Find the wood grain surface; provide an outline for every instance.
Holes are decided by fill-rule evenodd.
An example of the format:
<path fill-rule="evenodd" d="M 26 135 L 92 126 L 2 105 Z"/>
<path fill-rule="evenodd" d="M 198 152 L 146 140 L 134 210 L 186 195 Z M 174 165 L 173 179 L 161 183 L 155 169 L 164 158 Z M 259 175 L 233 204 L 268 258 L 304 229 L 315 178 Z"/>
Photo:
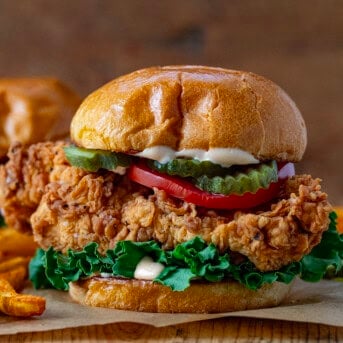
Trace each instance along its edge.
<path fill-rule="evenodd" d="M 272 79 L 283 87 L 294 99 L 305 117 L 309 133 L 309 142 L 306 156 L 297 169 L 321 177 L 333 203 L 343 203 L 343 184 L 342 180 L 343 156 L 343 114 L 343 0 L 292 0 L 288 1 L 262 0 L 231 1 L 221 0 L 177 0 L 173 1 L 109 0 L 98 1 L 90 0 L 30 1 L 0 0 L 0 77 L 13 76 L 51 75 L 62 79 L 84 95 L 116 76 L 145 66 L 172 64 L 205 64 L 254 71 Z M 4 336 L 0 336 L 0 342 L 30 342 L 53 341 L 60 342 L 85 341 L 195 342 L 199 341 L 216 342 L 224 341 L 245 342 L 343 342 L 343 328 L 319 325 L 276 321 L 232 318 L 159 328 L 127 323 Z"/>
<path fill-rule="evenodd" d="M 146 66 L 176 64 L 200 64 L 252 71 L 270 78 L 284 88 L 297 103 L 307 122 L 309 140 L 307 152 L 296 170 L 322 178 L 332 203 L 343 203 L 343 183 L 340 178 L 343 165 L 343 114 L 343 0 L 290 0 L 286 1 L 262 0 L 229 1 L 225 0 L 176 0 L 172 1 L 140 0 L 66 0 L 52 1 L 40 0 L 24 1 L 0 0 L 0 76 L 53 75 L 62 79 L 84 95 L 117 76 Z"/>
<path fill-rule="evenodd" d="M 236 318 L 227 319 L 223 319 L 206 321 L 166 327 L 162 328 L 155 328 L 151 326 L 127 323 L 98 326 L 93 326 L 77 328 L 34 333 L 29 333 L 6 336 L 0 336 L 0 342 L 96 342 L 100 341 L 105 342 L 190 342 L 220 342 L 224 341 L 231 342 L 294 342 L 343 342 L 343 327 L 339 328 L 320 325 L 281 321 L 263 320 Z"/>

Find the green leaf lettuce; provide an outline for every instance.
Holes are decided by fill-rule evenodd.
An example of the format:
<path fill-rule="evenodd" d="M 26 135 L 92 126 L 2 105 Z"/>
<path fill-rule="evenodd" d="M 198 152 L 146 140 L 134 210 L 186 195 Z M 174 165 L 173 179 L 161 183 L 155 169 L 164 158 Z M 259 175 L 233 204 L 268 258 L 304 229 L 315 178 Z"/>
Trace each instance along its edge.
<path fill-rule="evenodd" d="M 199 236 L 178 245 L 172 251 L 164 251 L 155 241 L 143 242 L 121 241 L 117 243 L 114 249 L 108 250 L 104 256 L 98 252 L 98 244 L 93 242 L 85 246 L 83 250 L 77 252 L 70 250 L 65 255 L 51 248 L 46 251 L 39 249 L 30 263 L 29 268 L 30 279 L 36 288 L 43 288 L 52 287 L 68 291 L 68 283 L 80 279 L 103 273 L 109 273 L 117 277 L 132 278 L 137 265 L 143 257 L 150 256 L 154 261 L 164 264 L 165 268 L 154 280 L 176 291 L 181 291 L 189 287 L 191 280 L 200 279 L 212 282 L 217 282 L 223 280 L 236 280 L 248 288 L 255 290 L 267 283 L 278 281 L 288 284 L 298 275 L 305 281 L 315 282 L 321 280 L 329 268 L 335 274 L 342 270 L 343 248 L 343 235 L 339 235 L 336 229 L 336 222 L 337 216 L 334 212 L 330 214 L 330 227 L 323 235 L 322 241 L 312 251 L 299 262 L 295 262 L 276 271 L 268 272 L 261 272 L 248 260 L 236 265 L 230 260 L 229 254 L 221 254 L 213 244 L 207 244 Z"/>
<path fill-rule="evenodd" d="M 5 221 L 1 214 L 0 215 L 0 228 L 7 226 L 6 225 Z"/>

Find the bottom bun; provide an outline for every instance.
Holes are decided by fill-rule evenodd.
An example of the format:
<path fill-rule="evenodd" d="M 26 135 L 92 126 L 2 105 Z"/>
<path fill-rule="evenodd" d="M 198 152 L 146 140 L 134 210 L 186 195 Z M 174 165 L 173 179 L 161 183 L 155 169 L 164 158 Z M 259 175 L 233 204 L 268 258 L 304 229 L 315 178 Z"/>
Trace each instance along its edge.
<path fill-rule="evenodd" d="M 190 287 L 181 292 L 173 291 L 168 287 L 151 281 L 147 281 L 132 279 L 110 278 L 93 277 L 93 278 L 71 283 L 69 291 L 71 297 L 76 301 L 84 305 L 117 309 L 148 312 L 181 313 L 217 313 L 276 306 L 286 297 L 290 289 L 290 285 L 277 282 L 265 285 L 256 291 L 250 290 L 237 282 L 232 281 L 213 283 L 196 282 L 192 283 Z"/>

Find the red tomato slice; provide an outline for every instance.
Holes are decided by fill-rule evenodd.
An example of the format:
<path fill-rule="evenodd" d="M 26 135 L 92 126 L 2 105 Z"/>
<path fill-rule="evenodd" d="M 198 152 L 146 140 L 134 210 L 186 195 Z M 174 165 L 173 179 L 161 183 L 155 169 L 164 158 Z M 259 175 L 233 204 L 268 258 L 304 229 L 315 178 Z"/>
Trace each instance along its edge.
<path fill-rule="evenodd" d="M 138 183 L 151 188 L 155 187 L 165 191 L 170 195 L 196 205 L 209 208 L 222 209 L 238 209 L 251 208 L 273 199 L 277 197 L 280 191 L 280 187 L 286 179 L 295 173 L 293 163 L 279 164 L 278 171 L 279 181 L 271 183 L 269 187 L 265 189 L 261 188 L 254 194 L 247 192 L 241 195 L 227 195 L 213 194 L 199 189 L 185 180 L 181 178 L 160 173 L 152 170 L 142 163 L 135 165 L 131 165 L 128 174 L 130 179 Z"/>

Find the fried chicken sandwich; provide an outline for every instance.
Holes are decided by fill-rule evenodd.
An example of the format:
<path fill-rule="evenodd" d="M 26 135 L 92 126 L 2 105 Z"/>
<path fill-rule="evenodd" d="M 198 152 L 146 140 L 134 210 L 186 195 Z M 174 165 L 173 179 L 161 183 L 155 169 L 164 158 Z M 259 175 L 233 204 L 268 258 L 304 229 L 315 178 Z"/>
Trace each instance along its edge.
<path fill-rule="evenodd" d="M 30 223 L 36 242 L 41 246 L 30 266 L 31 279 L 36 287 L 53 287 L 69 291 L 73 299 L 87 305 L 129 310 L 157 312 L 222 312 L 278 305 L 287 294 L 292 280 L 298 276 L 310 282 L 322 279 L 328 265 L 341 269 L 341 259 L 337 253 L 339 238 L 335 226 L 335 217 L 318 180 L 308 175 L 295 175 L 294 164 L 302 158 L 307 142 L 305 123 L 295 104 L 283 90 L 269 80 L 251 73 L 199 66 L 176 66 L 144 69 L 116 79 L 97 90 L 85 99 L 72 120 L 71 129 L 72 145 L 62 142 L 36 144 L 28 148 L 17 146 L 10 151 L 8 163 L 0 170 L 0 204 L 8 222 L 19 229 L 29 230 Z"/>

